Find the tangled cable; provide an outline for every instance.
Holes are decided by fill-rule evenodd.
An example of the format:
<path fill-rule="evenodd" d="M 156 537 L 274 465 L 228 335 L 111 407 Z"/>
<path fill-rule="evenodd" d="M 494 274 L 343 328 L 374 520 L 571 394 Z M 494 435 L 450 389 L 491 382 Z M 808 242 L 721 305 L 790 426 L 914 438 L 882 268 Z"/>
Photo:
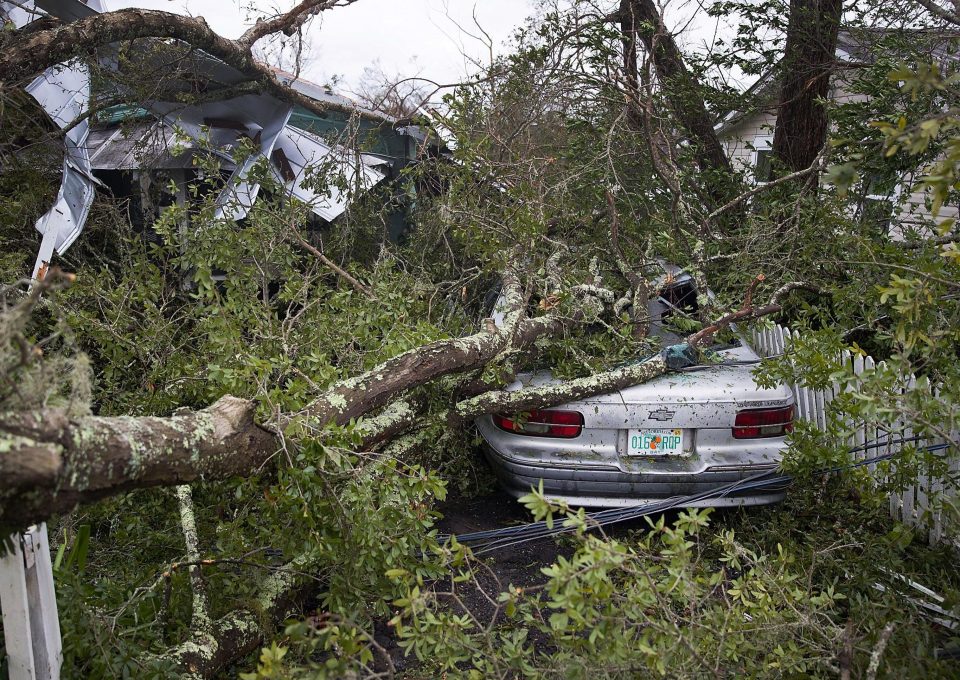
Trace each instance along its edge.
<path fill-rule="evenodd" d="M 700 501 L 723 498 L 732 493 L 761 489 L 771 491 L 786 489 L 793 481 L 793 475 L 777 474 L 777 470 L 768 470 L 747 478 L 692 495 L 645 502 L 634 506 L 608 509 L 585 514 L 588 528 L 594 529 L 640 518 L 687 506 Z M 519 544 L 576 531 L 576 526 L 565 525 L 562 519 L 549 526 L 542 520 L 522 525 L 456 535 L 456 541 L 470 546 L 476 556 Z M 902 452 L 897 451 L 843 465 L 817 470 L 813 475 L 828 475 L 870 465 L 894 458 Z M 855 454 L 892 445 L 923 441 L 925 437 L 915 436 L 892 440 L 877 440 L 849 449 L 848 454 Z M 949 444 L 944 443 L 922 447 L 926 452 L 948 449 Z M 450 539 L 453 535 L 440 535 L 438 539 L 442 542 Z"/>

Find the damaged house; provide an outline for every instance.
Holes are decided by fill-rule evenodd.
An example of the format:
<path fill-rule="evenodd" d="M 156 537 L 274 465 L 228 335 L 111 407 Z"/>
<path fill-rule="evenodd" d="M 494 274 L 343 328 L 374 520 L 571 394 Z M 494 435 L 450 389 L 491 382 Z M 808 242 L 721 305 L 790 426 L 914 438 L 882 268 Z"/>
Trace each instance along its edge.
<path fill-rule="evenodd" d="M 81 233 L 98 188 L 130 199 L 130 218 L 136 229 L 147 229 L 165 206 L 189 202 L 191 182 L 203 191 L 218 191 L 216 217 L 240 222 L 246 216 L 261 192 L 253 168 L 263 161 L 288 197 L 305 203 L 314 217 L 311 228 L 332 224 L 344 214 L 352 197 L 395 180 L 426 144 L 426 138 L 416 126 L 364 108 L 349 99 L 293 75 L 274 69 L 275 79 L 291 88 L 301 100 L 295 103 L 269 92 L 250 90 L 249 77 L 219 59 L 170 41 L 148 40 L 138 53 L 99 53 L 96 72 L 79 60 L 53 67 L 28 85 L 27 90 L 64 132 L 65 153 L 61 186 L 55 205 L 35 223 L 43 238 L 32 276 L 41 276 L 55 253 L 63 254 Z M 19 28 L 48 14 L 67 22 L 105 11 L 102 0 L 38 0 L 34 2 L 0 2 L 0 18 Z M 140 106 L 110 103 L 123 100 L 124 80 L 150 73 L 163 74 L 151 99 L 136 98 Z M 391 239 L 398 239 L 406 227 L 403 187 L 396 181 L 390 190 L 400 200 L 390 201 L 387 229 Z M 222 182 L 206 176 L 198 161 L 204 153 L 217 159 Z"/>

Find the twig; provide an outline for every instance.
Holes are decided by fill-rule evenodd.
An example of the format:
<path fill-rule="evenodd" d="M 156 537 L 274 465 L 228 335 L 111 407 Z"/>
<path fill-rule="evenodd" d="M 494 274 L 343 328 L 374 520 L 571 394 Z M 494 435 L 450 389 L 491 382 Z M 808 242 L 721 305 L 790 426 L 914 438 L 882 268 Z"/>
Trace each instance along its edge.
<path fill-rule="evenodd" d="M 804 290 L 819 294 L 823 294 L 823 290 L 817 286 L 806 282 L 798 281 L 794 281 L 785 284 L 775 291 L 771 297 L 771 302 L 775 303 L 779 303 L 786 295 L 795 290 Z"/>
<path fill-rule="evenodd" d="M 752 306 L 752 298 L 756 288 L 765 278 L 764 274 L 760 273 L 753 279 L 749 285 L 744 298 L 744 302 L 742 308 L 746 309 Z"/>
<path fill-rule="evenodd" d="M 755 319 L 780 311 L 781 307 L 775 299 L 765 306 L 753 307 L 752 298 L 756 288 L 765 278 L 762 272 L 754 278 L 749 285 L 744 297 L 744 302 L 740 309 L 734 312 L 727 314 L 711 323 L 687 338 L 687 342 L 691 347 L 696 348 L 703 344 L 721 330 L 738 321 Z"/>
<path fill-rule="evenodd" d="M 765 280 L 764 274 L 759 274 L 751 281 L 746 292 L 743 306 L 738 310 L 726 315 L 695 333 L 688 338 L 688 343 L 694 347 L 701 345 L 721 330 L 738 321 L 753 320 L 782 311 L 781 301 L 786 295 L 795 290 L 806 290 L 818 293 L 822 292 L 820 288 L 806 282 L 796 281 L 785 284 L 775 291 L 768 303 L 758 307 L 753 306 L 752 298 L 758 284 Z"/>
<path fill-rule="evenodd" d="M 711 222 L 717 217 L 755 195 L 787 182 L 807 176 L 820 168 L 825 157 L 827 147 L 825 146 L 823 150 L 809 167 L 783 176 L 771 181 L 759 185 L 741 194 L 732 200 L 710 213 L 707 217 L 707 223 Z"/>
<path fill-rule="evenodd" d="M 781 311 L 782 307 L 778 304 L 771 303 L 763 306 L 744 308 L 728 314 L 722 317 L 708 326 L 690 336 L 687 341 L 690 346 L 695 348 L 701 346 L 718 332 L 736 322 L 754 320 Z"/>
<path fill-rule="evenodd" d="M 872 652 L 869 664 L 865 676 L 867 680 L 875 680 L 879 669 L 880 661 L 886 646 L 891 636 L 896 624 L 893 622 L 889 622 L 884 627 Z"/>
<path fill-rule="evenodd" d="M 317 248 L 304 239 L 294 224 L 291 224 L 291 232 L 295 237 L 296 241 L 305 249 L 312 254 L 326 266 L 332 270 L 356 290 L 372 300 L 377 299 L 373 292 L 346 271 L 331 260 L 326 256 Z"/>
<path fill-rule="evenodd" d="M 610 219 L 611 245 L 616 262 L 622 274 L 629 284 L 630 290 L 615 306 L 615 314 L 617 308 L 623 309 L 632 305 L 632 317 L 633 327 L 632 334 L 635 339 L 642 340 L 648 335 L 650 323 L 647 307 L 653 288 L 651 283 L 631 268 L 620 247 L 619 232 L 619 218 L 612 191 L 606 190 L 606 197 Z"/>
<path fill-rule="evenodd" d="M 610 221 L 611 245 L 616 262 L 622 274 L 627 280 L 632 288 L 636 289 L 644 283 L 641 279 L 629 266 L 624 256 L 620 247 L 619 236 L 619 219 L 615 204 L 615 200 L 612 191 L 606 190 L 606 197 Z"/>

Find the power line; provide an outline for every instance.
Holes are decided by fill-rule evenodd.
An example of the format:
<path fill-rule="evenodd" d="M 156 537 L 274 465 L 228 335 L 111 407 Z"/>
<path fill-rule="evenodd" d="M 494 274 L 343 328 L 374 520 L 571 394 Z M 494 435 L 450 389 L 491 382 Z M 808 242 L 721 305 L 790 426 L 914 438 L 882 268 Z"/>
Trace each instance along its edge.
<path fill-rule="evenodd" d="M 701 501 L 723 498 L 733 493 L 754 490 L 778 490 L 787 488 L 795 480 L 791 474 L 775 474 L 777 470 L 768 470 L 747 478 L 692 495 L 673 497 L 656 501 L 650 501 L 633 506 L 602 510 L 586 514 L 587 529 L 595 529 L 687 506 Z M 576 531 L 576 526 L 566 525 L 564 520 L 558 519 L 550 527 L 545 520 L 515 526 L 456 535 L 456 541 L 471 546 L 475 556 L 520 544 Z M 896 451 L 842 465 L 816 470 L 813 475 L 828 475 L 863 467 L 894 458 L 902 452 Z M 848 449 L 849 455 L 898 444 L 920 442 L 926 437 L 914 436 L 905 438 L 872 442 Z M 930 452 L 947 449 L 950 445 L 945 443 L 923 447 L 922 450 Z M 452 539 L 455 535 L 441 535 L 437 538 L 442 542 Z"/>

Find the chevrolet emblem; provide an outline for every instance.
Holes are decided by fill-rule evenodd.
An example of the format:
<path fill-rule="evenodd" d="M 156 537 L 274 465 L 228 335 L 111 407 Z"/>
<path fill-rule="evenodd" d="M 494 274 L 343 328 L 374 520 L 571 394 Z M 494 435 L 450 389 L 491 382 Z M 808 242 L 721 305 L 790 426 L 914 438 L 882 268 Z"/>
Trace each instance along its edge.
<path fill-rule="evenodd" d="M 671 411 L 665 408 L 660 408 L 649 413 L 648 418 L 652 420 L 660 421 L 662 422 L 672 420 L 675 415 L 676 411 Z"/>

